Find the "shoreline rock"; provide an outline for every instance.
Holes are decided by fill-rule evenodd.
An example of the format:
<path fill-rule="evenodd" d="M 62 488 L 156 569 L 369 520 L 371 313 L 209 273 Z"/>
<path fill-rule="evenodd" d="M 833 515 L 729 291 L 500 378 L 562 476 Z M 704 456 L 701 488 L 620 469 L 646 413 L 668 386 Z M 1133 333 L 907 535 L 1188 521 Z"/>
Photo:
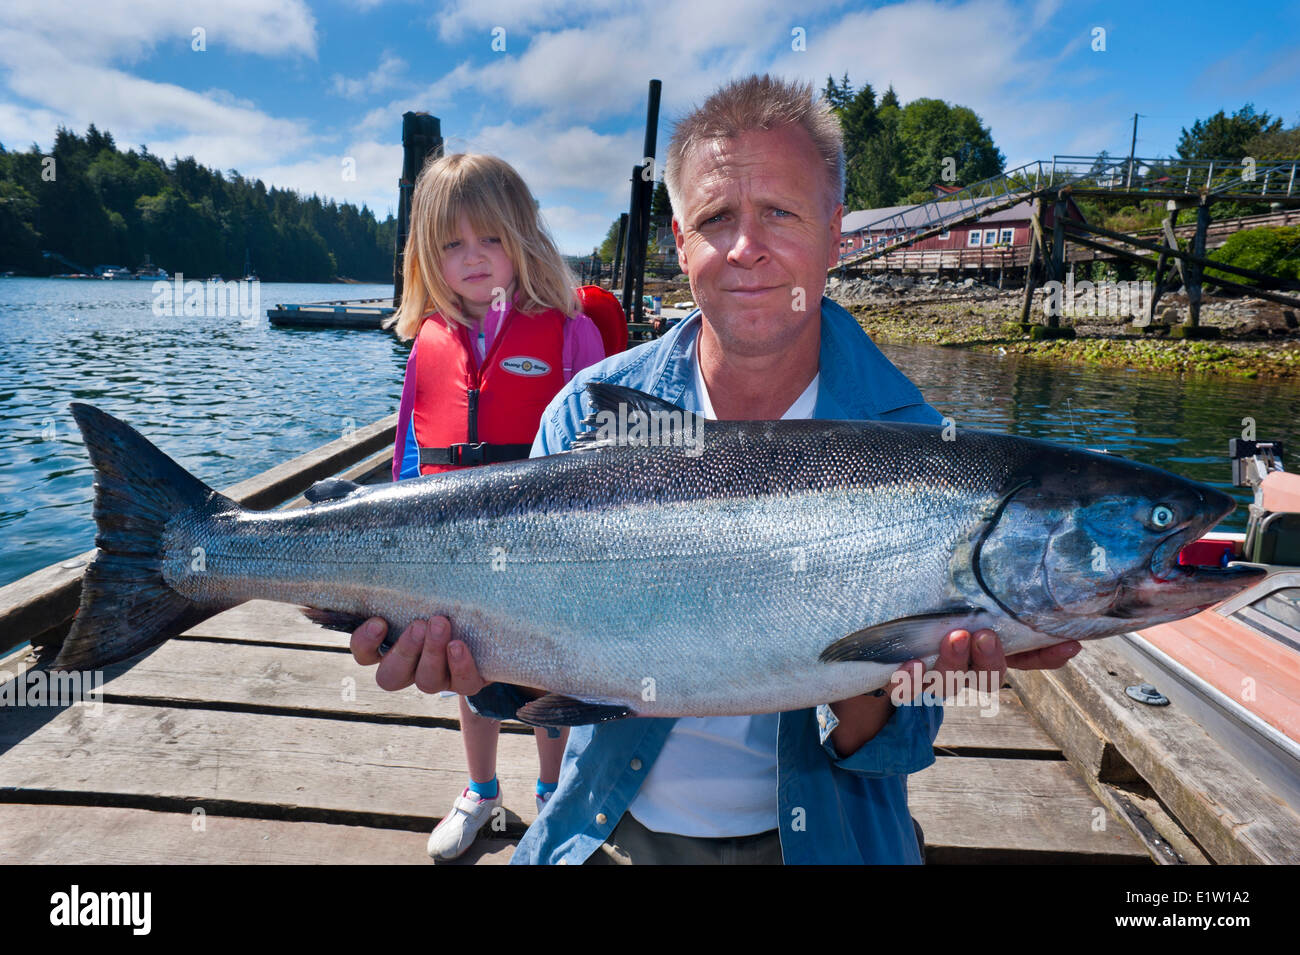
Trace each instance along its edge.
<path fill-rule="evenodd" d="M 1300 310 L 1259 299 L 1206 296 L 1201 309 L 1201 325 L 1218 329 L 1219 339 L 1185 342 L 1135 330 L 1131 314 L 1078 315 L 1068 302 L 1060 323 L 1074 327 L 1078 337 L 1072 340 L 1029 341 L 1018 327 L 1023 290 L 1001 290 L 969 278 L 960 283 L 928 277 L 919 280 L 883 274 L 844 281 L 831 279 L 826 294 L 854 314 L 873 338 L 900 344 L 923 344 L 1032 355 L 1055 360 L 1245 378 L 1300 379 Z M 1161 319 L 1178 325 L 1187 314 L 1187 297 L 1181 291 L 1163 294 L 1158 305 Z M 1043 305 L 1037 302 L 1030 321 L 1043 323 Z"/>

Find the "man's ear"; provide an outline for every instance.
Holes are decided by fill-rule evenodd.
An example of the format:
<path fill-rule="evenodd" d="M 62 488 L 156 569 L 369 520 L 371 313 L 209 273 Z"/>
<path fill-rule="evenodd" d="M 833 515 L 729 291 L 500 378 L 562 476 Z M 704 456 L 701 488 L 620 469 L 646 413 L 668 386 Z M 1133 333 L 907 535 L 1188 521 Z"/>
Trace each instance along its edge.
<path fill-rule="evenodd" d="M 675 215 L 671 220 L 671 227 L 673 232 L 680 270 L 689 275 L 689 269 L 684 244 L 684 234 Z"/>
<path fill-rule="evenodd" d="M 832 212 L 829 225 L 830 233 L 830 240 L 827 267 L 832 268 L 836 266 L 839 260 L 843 212 L 843 203 L 838 203 Z"/>

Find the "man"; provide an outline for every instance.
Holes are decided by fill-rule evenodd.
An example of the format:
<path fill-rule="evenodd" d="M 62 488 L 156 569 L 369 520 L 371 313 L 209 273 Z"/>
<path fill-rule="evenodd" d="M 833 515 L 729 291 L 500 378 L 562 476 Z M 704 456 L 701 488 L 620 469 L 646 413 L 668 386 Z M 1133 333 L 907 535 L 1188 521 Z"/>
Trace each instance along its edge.
<path fill-rule="evenodd" d="M 882 355 L 847 313 L 821 294 L 839 250 L 843 186 L 842 138 L 838 120 L 807 86 L 762 77 L 742 79 L 721 89 L 675 128 L 665 168 L 679 260 L 699 309 L 660 339 L 599 363 L 575 376 L 544 413 L 533 456 L 569 449 L 591 410 L 583 389 L 591 379 L 634 387 L 715 419 L 829 418 L 939 423 L 941 417 Z M 557 791 L 516 849 L 513 862 L 660 862 L 915 863 L 922 859 L 906 800 L 906 776 L 933 763 L 932 745 L 942 718 L 941 706 L 894 706 L 889 696 L 872 694 L 800 711 L 746 717 L 627 719 L 572 729 Z M 374 620 L 353 634 L 352 653 L 364 665 L 378 664 L 377 682 L 388 690 L 416 684 L 425 693 L 450 688 L 468 695 L 485 715 L 505 719 L 530 695 L 518 688 L 484 684 L 463 642 L 452 640 L 450 622 L 439 619 L 413 624 L 381 660 L 382 623 Z M 936 670 L 999 673 L 1009 664 L 993 631 L 954 631 L 944 639 Z M 1018 655 L 1009 662 L 1020 667 L 1060 667 L 1079 648 L 1076 642 Z M 920 661 L 905 664 L 919 687 Z"/>

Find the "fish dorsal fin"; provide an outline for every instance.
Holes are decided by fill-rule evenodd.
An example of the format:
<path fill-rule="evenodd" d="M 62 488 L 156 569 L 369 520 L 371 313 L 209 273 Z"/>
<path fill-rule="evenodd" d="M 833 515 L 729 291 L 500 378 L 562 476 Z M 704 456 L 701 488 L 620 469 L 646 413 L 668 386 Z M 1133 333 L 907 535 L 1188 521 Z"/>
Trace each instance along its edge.
<path fill-rule="evenodd" d="M 681 443 L 663 441 L 665 435 L 680 432 L 696 435 L 700 433 L 705 418 L 659 397 L 631 388 L 604 382 L 590 382 L 585 386 L 593 409 L 583 423 L 588 430 L 579 433 L 572 442 L 572 450 L 590 450 L 596 448 L 629 445 L 649 445 L 653 443 Z"/>
<path fill-rule="evenodd" d="M 585 386 L 594 412 L 609 411 L 618 414 L 621 405 L 626 407 L 627 411 L 659 412 L 670 412 L 675 411 L 681 414 L 690 414 L 682 408 L 668 401 L 639 390 L 606 382 L 592 381 Z"/>

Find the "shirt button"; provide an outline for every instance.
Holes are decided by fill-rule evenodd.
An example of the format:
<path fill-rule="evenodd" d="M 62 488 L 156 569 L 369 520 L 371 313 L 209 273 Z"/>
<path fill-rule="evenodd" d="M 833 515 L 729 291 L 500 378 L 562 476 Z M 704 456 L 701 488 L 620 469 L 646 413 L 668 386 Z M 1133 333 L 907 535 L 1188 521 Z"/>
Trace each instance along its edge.
<path fill-rule="evenodd" d="M 633 758 L 630 763 L 630 768 L 634 771 L 639 771 L 642 767 L 642 761 L 638 758 Z"/>
<path fill-rule="evenodd" d="M 599 825 L 604 825 L 607 821 L 607 816 L 603 813 L 598 813 L 595 818 L 596 823 Z"/>

